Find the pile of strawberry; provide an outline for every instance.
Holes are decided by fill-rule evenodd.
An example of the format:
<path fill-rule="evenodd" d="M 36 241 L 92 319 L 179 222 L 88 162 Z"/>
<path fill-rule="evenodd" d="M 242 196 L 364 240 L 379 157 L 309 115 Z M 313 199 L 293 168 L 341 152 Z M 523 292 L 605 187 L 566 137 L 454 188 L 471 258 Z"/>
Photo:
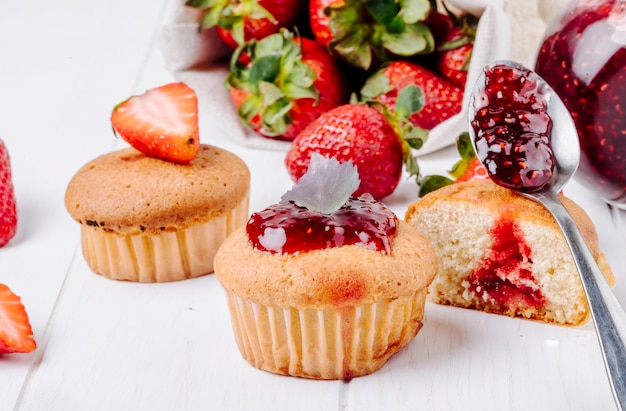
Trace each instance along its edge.
<path fill-rule="evenodd" d="M 204 10 L 201 28 L 214 28 L 221 39 L 233 48 L 226 85 L 243 124 L 263 137 L 291 141 L 291 147 L 286 157 L 286 167 L 295 182 L 307 171 L 312 151 L 343 161 L 351 160 L 357 167 L 362 181 L 358 192 L 369 192 L 378 200 L 392 193 L 399 182 L 403 167 L 420 182 L 419 168 L 411 150 L 422 147 L 430 129 L 460 111 L 468 63 L 472 53 L 476 19 L 470 15 L 456 16 L 445 7 L 438 11 L 435 0 L 190 0 L 186 5 Z"/>

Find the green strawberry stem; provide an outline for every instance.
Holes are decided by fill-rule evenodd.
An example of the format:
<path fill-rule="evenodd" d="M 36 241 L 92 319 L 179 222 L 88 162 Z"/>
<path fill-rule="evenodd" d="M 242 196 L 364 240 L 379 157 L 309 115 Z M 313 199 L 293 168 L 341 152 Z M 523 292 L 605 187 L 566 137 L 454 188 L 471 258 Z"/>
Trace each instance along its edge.
<path fill-rule="evenodd" d="M 294 34 L 283 28 L 280 33 L 272 34 L 259 41 L 253 40 L 244 44 L 235 50 L 231 58 L 229 73 L 226 80 L 226 86 L 247 92 L 247 97 L 238 109 L 239 116 L 249 127 L 260 117 L 263 131 L 265 135 L 280 135 L 284 133 L 291 121 L 288 114 L 293 106 L 293 101 L 302 98 L 319 99 L 319 92 L 314 86 L 315 75 L 308 65 L 302 61 L 302 51 L 299 43 L 294 38 Z"/>
<path fill-rule="evenodd" d="M 263 7 L 258 4 L 257 0 L 240 0 L 236 1 L 230 0 L 188 0 L 185 5 L 191 7 L 206 10 L 200 25 L 200 29 L 206 29 L 218 26 L 228 30 L 232 33 L 233 37 L 238 44 L 244 43 L 244 18 L 257 19 L 265 18 L 277 25 L 276 19 Z"/>
<path fill-rule="evenodd" d="M 456 138 L 456 145 L 460 158 L 452 167 L 448 174 L 453 178 L 439 175 L 428 175 L 421 178 L 418 182 L 420 189 L 419 195 L 420 197 L 438 189 L 451 184 L 466 172 L 470 164 L 476 156 L 474 149 L 471 142 L 470 137 L 468 132 L 463 132 Z"/>
<path fill-rule="evenodd" d="M 358 0 L 346 0 L 344 4 L 329 7 L 326 11 L 329 15 L 329 26 L 333 39 L 329 45 L 331 49 L 352 65 L 367 70 L 372 66 L 374 57 L 381 62 L 389 61 L 389 53 L 401 56 L 409 56 L 417 54 L 429 53 L 434 50 L 434 40 L 428 27 L 422 22 L 427 16 L 431 8 L 429 0 L 370 0 L 366 1 Z"/>
<path fill-rule="evenodd" d="M 424 97 L 421 89 L 414 85 L 410 85 L 399 91 L 393 111 L 384 104 L 374 100 L 365 100 L 364 102 L 369 105 L 378 107 L 382 112 L 396 132 L 402 144 L 403 158 L 405 169 L 409 174 L 409 177 L 415 177 L 417 183 L 421 180 L 419 165 L 412 151 L 422 147 L 428 136 L 428 131 L 419 127 L 414 126 L 408 119 L 412 114 L 421 110 L 424 104 Z"/>

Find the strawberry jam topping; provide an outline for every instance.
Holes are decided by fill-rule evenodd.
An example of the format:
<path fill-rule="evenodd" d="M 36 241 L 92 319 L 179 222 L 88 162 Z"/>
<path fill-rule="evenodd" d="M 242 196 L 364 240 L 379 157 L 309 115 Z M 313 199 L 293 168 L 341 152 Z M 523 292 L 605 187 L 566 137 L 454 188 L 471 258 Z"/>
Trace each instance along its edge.
<path fill-rule="evenodd" d="M 291 254 L 346 245 L 356 245 L 387 254 L 391 254 L 391 240 L 396 235 L 398 220 L 395 214 L 382 203 L 375 201 L 368 193 L 357 198 L 352 197 L 338 210 L 330 214 L 324 214 L 299 206 L 291 201 L 283 201 L 251 215 L 246 227 L 248 236 L 254 247 L 258 250 L 273 253 L 286 253 Z"/>
<path fill-rule="evenodd" d="M 505 187 L 528 192 L 537 190 L 550 182 L 556 171 L 556 164 L 550 141 L 552 123 L 547 111 L 547 104 L 542 91 L 538 86 L 538 76 L 529 70 L 517 68 L 502 64 L 497 64 L 485 69 L 485 85 L 481 93 L 476 93 L 474 102 L 475 116 L 471 123 L 475 136 L 476 155 L 483 161 L 493 181 Z"/>
<path fill-rule="evenodd" d="M 493 227 L 491 235 L 495 240 L 490 253 L 476 270 L 469 277 L 469 289 L 480 296 L 486 296 L 500 307 L 514 310 L 530 306 L 540 308 L 545 305 L 546 300 L 532 274 L 532 264 L 530 247 L 526 243 L 518 226 L 514 221 L 507 219 L 502 219 Z"/>

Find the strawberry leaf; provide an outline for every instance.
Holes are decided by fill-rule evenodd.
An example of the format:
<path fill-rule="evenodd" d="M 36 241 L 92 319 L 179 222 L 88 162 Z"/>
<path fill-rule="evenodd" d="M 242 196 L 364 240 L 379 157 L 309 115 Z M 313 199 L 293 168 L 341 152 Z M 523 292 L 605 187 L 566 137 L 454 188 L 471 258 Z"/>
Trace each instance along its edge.
<path fill-rule="evenodd" d="M 424 105 L 424 95 L 422 90 L 418 87 L 414 85 L 410 85 L 403 88 L 398 94 L 395 104 L 394 113 L 395 111 L 397 117 L 401 120 L 405 120 L 411 115 L 421 110 Z"/>
<path fill-rule="evenodd" d="M 418 150 L 421 148 L 428 137 L 428 130 L 418 127 L 412 127 L 404 134 L 404 139 L 412 149 Z"/>
<path fill-rule="evenodd" d="M 334 158 L 327 158 L 318 153 L 313 152 L 308 170 L 289 191 L 282 196 L 281 201 L 292 201 L 311 210 L 325 214 L 329 214 L 339 209 L 359 187 L 360 181 L 356 167 L 349 161 L 345 163 L 340 163 Z"/>
<path fill-rule="evenodd" d="M 463 175 L 465 173 L 473 159 L 476 157 L 468 132 L 463 132 L 457 137 L 456 144 L 457 150 L 461 158 L 454 164 L 449 172 L 450 175 L 456 179 Z"/>
<path fill-rule="evenodd" d="M 436 175 L 431 175 L 423 177 L 419 183 L 420 190 L 419 194 L 420 198 L 429 193 L 445 186 L 453 184 L 453 180 L 450 179 L 444 176 Z"/>
<path fill-rule="evenodd" d="M 256 84 L 261 81 L 272 82 L 274 81 L 280 72 L 281 55 L 272 54 L 272 55 L 263 56 L 256 59 L 251 66 L 249 80 L 251 84 Z"/>
<path fill-rule="evenodd" d="M 458 152 L 461 158 L 453 165 L 451 170 L 448 172 L 453 179 L 439 175 L 429 175 L 422 178 L 417 182 L 420 187 L 419 196 L 423 196 L 442 187 L 453 184 L 456 179 L 465 174 L 468 169 L 471 162 L 476 156 L 468 132 L 463 132 L 457 137 L 456 146 Z"/>
<path fill-rule="evenodd" d="M 378 23 L 386 26 L 390 24 L 399 12 L 399 8 L 394 0 L 368 0 L 366 4 L 367 9 L 371 15 Z"/>
<path fill-rule="evenodd" d="M 429 0 L 400 0 L 399 3 L 402 10 L 403 19 L 405 23 L 410 24 L 415 23 L 419 21 L 423 21 L 428 15 L 431 9 L 431 5 Z"/>
<path fill-rule="evenodd" d="M 369 68 L 372 62 L 372 51 L 361 29 L 342 38 L 338 42 L 333 41 L 329 43 L 329 47 L 338 53 L 350 64 L 365 70 Z"/>
<path fill-rule="evenodd" d="M 383 33 L 382 40 L 384 48 L 398 55 L 409 56 L 416 54 L 425 54 L 434 51 L 434 39 L 430 31 L 426 25 L 420 22 L 404 26 L 404 30 L 397 32 L 389 32 Z"/>
<path fill-rule="evenodd" d="M 368 100 L 380 95 L 384 94 L 393 89 L 388 77 L 381 71 L 383 70 L 378 70 L 367 79 L 361 89 L 360 94 L 362 98 Z"/>

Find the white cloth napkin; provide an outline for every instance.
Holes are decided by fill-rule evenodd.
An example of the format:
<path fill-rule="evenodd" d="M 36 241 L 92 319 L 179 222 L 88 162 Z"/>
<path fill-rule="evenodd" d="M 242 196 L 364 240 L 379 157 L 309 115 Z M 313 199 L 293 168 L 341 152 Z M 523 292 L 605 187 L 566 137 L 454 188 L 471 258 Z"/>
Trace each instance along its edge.
<path fill-rule="evenodd" d="M 226 134 L 246 146 L 262 149 L 286 150 L 290 143 L 264 138 L 241 126 L 224 85 L 227 69 L 226 57 L 229 51 L 213 30 L 198 31 L 198 23 L 202 13 L 185 6 L 181 0 L 173 0 L 171 10 L 159 36 L 160 45 L 166 69 L 174 72 L 176 77 L 190 85 L 196 91 L 201 108 L 201 131 L 206 129 Z M 453 144 L 460 133 L 467 130 L 467 108 L 470 91 L 480 71 L 486 65 L 498 59 L 512 59 L 532 68 L 547 26 L 558 14 L 567 0 L 446 0 L 447 4 L 480 17 L 465 92 L 462 112 L 445 121 L 431 130 L 427 142 L 414 154 L 421 155 L 438 150 Z"/>

